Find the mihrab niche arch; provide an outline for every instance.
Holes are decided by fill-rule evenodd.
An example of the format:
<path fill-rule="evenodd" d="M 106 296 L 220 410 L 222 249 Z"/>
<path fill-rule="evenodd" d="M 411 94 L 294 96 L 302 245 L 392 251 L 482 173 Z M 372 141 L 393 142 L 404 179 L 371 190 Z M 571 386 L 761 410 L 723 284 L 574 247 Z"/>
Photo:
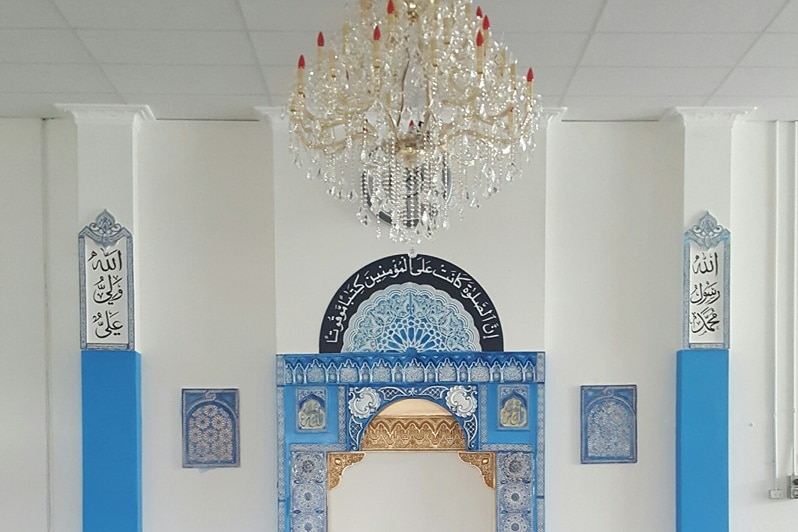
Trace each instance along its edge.
<path fill-rule="evenodd" d="M 320 335 L 320 354 L 286 354 L 277 356 L 278 458 L 279 532 L 327 532 L 327 492 L 356 454 L 369 449 L 367 428 L 381 410 L 406 399 L 422 399 L 436 404 L 455 420 L 463 438 L 464 452 L 479 458 L 472 459 L 493 470 L 496 532 L 544 532 L 544 355 L 540 352 L 502 352 L 503 340 L 497 312 L 484 290 L 471 276 L 450 263 L 431 257 L 398 255 L 373 262 L 349 278 L 333 298 L 325 314 Z M 357 348 L 359 352 L 347 352 L 347 346 Z"/>

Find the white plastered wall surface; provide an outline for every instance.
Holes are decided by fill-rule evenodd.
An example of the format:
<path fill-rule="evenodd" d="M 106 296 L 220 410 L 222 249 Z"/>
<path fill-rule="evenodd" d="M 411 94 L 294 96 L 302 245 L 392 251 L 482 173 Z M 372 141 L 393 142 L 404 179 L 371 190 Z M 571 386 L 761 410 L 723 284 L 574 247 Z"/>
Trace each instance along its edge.
<path fill-rule="evenodd" d="M 139 234 L 134 235 L 139 261 L 140 350 L 142 354 L 144 526 L 146 532 L 234 530 L 248 532 L 275 530 L 274 352 L 316 352 L 321 317 L 330 298 L 349 274 L 377 258 L 405 251 L 357 224 L 353 209 L 329 199 L 320 184 L 304 180 L 293 165 L 279 123 L 153 122 L 142 127 L 139 154 Z M 675 352 L 681 345 L 682 168 L 678 134 L 662 123 L 562 123 L 553 124 L 526 176 L 419 251 L 446 259 L 471 273 L 489 293 L 502 317 L 506 349 L 547 349 L 547 521 L 549 530 L 674 531 L 674 414 Z M 76 234 L 89 220 L 78 220 L 74 126 L 70 121 L 0 120 L 0 190 L 3 250 L 0 271 L 0 395 L 10 418 L 0 441 L 3 484 L 0 530 L 80 532 L 80 409 Z M 798 516 L 798 502 L 767 500 L 772 481 L 773 268 L 772 207 L 777 160 L 790 156 L 783 136 L 777 142 L 774 123 L 737 123 L 732 140 L 732 219 L 718 221 L 732 230 L 732 341 L 730 378 L 730 519 L 733 532 L 787 530 Z M 180 468 L 180 387 L 237 387 L 241 389 L 242 467 L 237 470 L 192 471 Z M 579 385 L 598 383 L 639 385 L 639 463 L 632 465 L 579 465 Z M 790 359 L 781 358 L 782 440 L 778 447 L 783 477 L 789 467 Z"/>

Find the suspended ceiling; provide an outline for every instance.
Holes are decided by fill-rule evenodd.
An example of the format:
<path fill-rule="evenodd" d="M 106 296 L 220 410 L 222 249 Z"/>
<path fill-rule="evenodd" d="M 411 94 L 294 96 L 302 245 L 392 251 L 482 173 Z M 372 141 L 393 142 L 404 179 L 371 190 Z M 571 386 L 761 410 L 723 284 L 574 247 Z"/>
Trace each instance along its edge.
<path fill-rule="evenodd" d="M 255 119 L 254 106 L 284 106 L 299 54 L 313 52 L 317 31 L 335 33 L 344 21 L 345 0 L 0 0 L 0 117 L 59 117 L 54 103 L 148 104 L 158 119 Z M 798 120 L 798 0 L 478 0 L 491 19 L 493 36 L 509 45 L 523 69 L 527 64 L 535 68 L 536 86 L 546 107 L 567 107 L 564 120 L 656 120 L 674 106 L 757 107 L 748 119 Z"/>

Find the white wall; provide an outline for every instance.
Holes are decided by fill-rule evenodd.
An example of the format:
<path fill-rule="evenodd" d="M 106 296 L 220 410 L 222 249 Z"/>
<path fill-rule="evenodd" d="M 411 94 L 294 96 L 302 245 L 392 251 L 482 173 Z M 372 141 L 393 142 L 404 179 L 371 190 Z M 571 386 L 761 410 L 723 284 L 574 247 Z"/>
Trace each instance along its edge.
<path fill-rule="evenodd" d="M 0 167 L 3 177 L 0 181 L 0 313 L 0 400 L 4 406 L 3 427 L 0 431 L 0 499 L 2 503 L 0 514 L 0 530 L 46 530 L 48 513 L 47 394 L 47 343 L 48 322 L 45 309 L 46 286 L 44 268 L 44 232 L 41 142 L 41 122 L 36 120 L 0 121 Z"/>
<path fill-rule="evenodd" d="M 275 460 L 274 315 L 274 273 L 272 213 L 272 184 L 269 177 L 270 137 L 262 123 L 211 123 L 167 122 L 146 124 L 141 132 L 137 247 L 139 291 L 136 298 L 141 316 L 137 349 L 142 353 L 143 491 L 144 531 L 153 532 L 233 530 L 256 532 L 276 522 Z M 240 388 L 241 467 L 203 470 L 181 468 L 181 392 L 181 388 Z"/>
<path fill-rule="evenodd" d="M 663 147 L 663 137 L 670 131 L 660 123 L 561 123 L 551 127 L 547 182 L 546 287 L 547 414 L 547 525 L 550 530 L 611 530 L 661 532 L 675 530 L 675 493 L 675 353 L 681 343 L 681 181 L 678 155 Z M 580 465 L 580 384 L 636 384 L 638 388 L 638 464 Z"/>
<path fill-rule="evenodd" d="M 316 352 L 321 317 L 332 295 L 350 274 L 376 258 L 405 251 L 356 224 L 354 214 L 326 196 L 320 184 L 302 180 L 285 150 L 284 124 L 251 123 L 157 122 L 145 124 L 140 135 L 138 229 L 138 348 L 143 354 L 144 531 L 233 529 L 248 532 L 275 529 L 274 352 Z M 683 144 L 671 125 L 655 123 L 555 123 L 527 175 L 419 251 L 442 257 L 469 271 L 488 292 L 502 315 L 506 350 L 547 349 L 547 521 L 549 530 L 652 532 L 674 531 L 674 426 L 675 351 L 681 346 L 681 265 Z M 66 119 L 48 122 L 0 120 L 0 192 L 3 252 L 0 261 L 0 384 L 10 422 L 0 439 L 2 483 L 0 529 L 38 532 L 80 532 L 80 392 L 76 234 L 89 220 L 79 220 L 75 127 Z M 796 501 L 769 501 L 766 491 L 772 487 L 772 345 L 773 193 L 777 166 L 785 166 L 795 149 L 778 151 L 774 124 L 754 123 L 735 126 L 732 165 L 732 217 L 721 222 L 733 231 L 730 457 L 732 532 L 790 530 L 798 514 Z M 240 387 L 242 423 L 242 468 L 202 472 L 180 468 L 180 387 Z M 634 465 L 579 465 L 579 385 L 603 383 L 639 385 L 639 462 Z M 790 362 L 782 359 L 780 480 L 789 470 Z M 782 345 L 791 343 L 791 315 L 784 307 Z M 786 232 L 781 238 L 790 249 L 795 235 Z M 782 183 L 791 192 L 794 178 L 789 174 Z"/>

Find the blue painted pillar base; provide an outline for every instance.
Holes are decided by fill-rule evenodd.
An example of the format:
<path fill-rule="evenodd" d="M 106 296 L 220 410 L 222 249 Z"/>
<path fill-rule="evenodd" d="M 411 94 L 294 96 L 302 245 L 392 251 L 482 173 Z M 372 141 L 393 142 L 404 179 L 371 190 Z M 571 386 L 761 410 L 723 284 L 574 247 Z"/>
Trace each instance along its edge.
<path fill-rule="evenodd" d="M 83 532 L 142 532 L 141 480 L 141 419 L 140 354 L 133 351 L 110 351 L 88 350 L 82 352 L 82 410 L 83 460 Z"/>
<path fill-rule="evenodd" d="M 693 349 L 679 351 L 677 355 L 676 446 L 676 510 L 677 532 L 729 532 L 728 421 L 728 379 L 729 357 L 728 350 Z"/>

